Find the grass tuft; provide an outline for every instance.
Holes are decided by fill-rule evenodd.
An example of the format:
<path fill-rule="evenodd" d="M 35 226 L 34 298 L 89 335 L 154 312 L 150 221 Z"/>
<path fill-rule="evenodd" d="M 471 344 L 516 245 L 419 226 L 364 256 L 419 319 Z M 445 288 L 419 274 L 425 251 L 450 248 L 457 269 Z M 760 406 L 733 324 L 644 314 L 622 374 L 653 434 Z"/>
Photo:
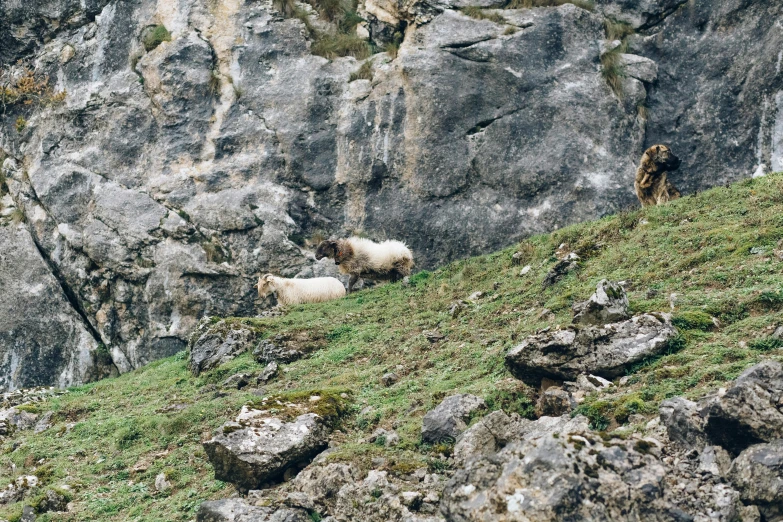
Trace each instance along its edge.
<path fill-rule="evenodd" d="M 326 33 L 319 36 L 313 43 L 311 47 L 311 52 L 316 55 L 331 59 L 347 56 L 352 56 L 358 60 L 363 60 L 367 58 L 373 53 L 370 44 L 365 40 L 354 34 L 334 33 Z"/>
<path fill-rule="evenodd" d="M 145 28 L 142 35 L 142 43 L 146 51 L 149 52 L 158 47 L 161 43 L 171 41 L 171 34 L 164 25 L 156 25 Z"/>
<path fill-rule="evenodd" d="M 560 6 L 566 4 L 572 4 L 578 7 L 589 11 L 593 11 L 595 7 L 593 2 L 588 0 L 510 0 L 508 4 L 504 7 L 507 9 L 515 9 Z"/>
<path fill-rule="evenodd" d="M 461 12 L 466 15 L 475 19 L 492 21 L 499 24 L 503 24 L 507 22 L 503 16 L 494 11 L 490 12 L 477 6 L 468 6 L 461 9 Z"/>
<path fill-rule="evenodd" d="M 349 83 L 358 80 L 372 80 L 374 76 L 373 68 L 371 61 L 365 61 L 358 70 L 350 74 L 349 79 Z"/>

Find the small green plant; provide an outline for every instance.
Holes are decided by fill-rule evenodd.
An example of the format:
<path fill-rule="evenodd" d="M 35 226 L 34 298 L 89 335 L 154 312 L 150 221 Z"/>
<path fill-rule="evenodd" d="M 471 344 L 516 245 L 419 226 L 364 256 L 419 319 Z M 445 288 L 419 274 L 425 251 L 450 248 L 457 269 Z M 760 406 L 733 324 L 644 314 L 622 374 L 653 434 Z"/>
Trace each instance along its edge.
<path fill-rule="evenodd" d="M 212 70 L 210 74 L 208 85 L 208 90 L 212 96 L 219 96 L 221 91 L 221 84 L 220 75 L 217 70 Z"/>
<path fill-rule="evenodd" d="M 273 0 L 273 8 L 280 12 L 283 16 L 288 18 L 294 16 L 296 12 L 297 8 L 295 4 L 295 0 Z"/>
<path fill-rule="evenodd" d="M 672 322 L 677 328 L 684 330 L 699 330 L 706 331 L 715 327 L 711 316 L 707 313 L 697 310 L 695 311 L 684 311 L 680 312 L 673 317 Z"/>
<path fill-rule="evenodd" d="M 515 9 L 541 7 L 547 7 L 558 6 L 566 4 L 572 4 L 583 9 L 590 11 L 594 11 L 594 3 L 588 0 L 510 0 L 508 4 L 504 7 L 507 9 Z"/>
<path fill-rule="evenodd" d="M 623 85 L 623 81 L 626 76 L 625 69 L 621 56 L 625 51 L 625 45 L 621 45 L 603 54 L 600 59 L 602 68 L 602 75 L 604 79 L 612 89 L 615 94 L 620 98 L 624 97 Z"/>
<path fill-rule="evenodd" d="M 18 133 L 22 133 L 27 126 L 27 120 L 22 116 L 20 116 L 16 119 L 15 124 L 15 128 L 17 132 Z"/>
<path fill-rule="evenodd" d="M 315 6 L 323 18 L 332 22 L 336 21 L 347 12 L 351 11 L 350 5 L 344 0 L 315 0 Z"/>
<path fill-rule="evenodd" d="M 507 26 L 503 33 L 505 35 L 512 35 L 518 32 L 518 29 L 515 27 L 510 25 L 508 26 Z"/>
<path fill-rule="evenodd" d="M 161 25 L 156 25 L 154 26 L 150 26 L 144 29 L 142 33 L 142 43 L 146 51 L 149 52 L 158 47 L 161 43 L 171 41 L 171 34 L 165 26 Z"/>
<path fill-rule="evenodd" d="M 747 345 L 750 349 L 762 352 L 766 352 L 778 349 L 783 347 L 783 339 L 772 337 L 771 336 L 753 340 Z"/>
<path fill-rule="evenodd" d="M 373 71 L 372 62 L 368 60 L 363 63 L 358 70 L 350 74 L 349 78 L 349 82 L 352 82 L 356 80 L 372 80 L 374 75 Z"/>
<path fill-rule="evenodd" d="M 325 33 L 318 36 L 311 47 L 311 52 L 316 55 L 331 59 L 347 56 L 352 56 L 359 60 L 363 60 L 367 58 L 373 53 L 370 44 L 365 40 L 354 34 L 334 33 Z"/>
<path fill-rule="evenodd" d="M 467 16 L 477 19 L 482 20 L 488 20 L 500 24 L 506 23 L 506 19 L 501 15 L 495 12 L 488 12 L 481 8 L 477 6 L 468 6 L 461 9 L 461 12 Z"/>
<path fill-rule="evenodd" d="M 608 41 L 622 40 L 635 33 L 635 29 L 628 23 L 611 19 L 606 19 L 604 23 L 606 37 Z"/>

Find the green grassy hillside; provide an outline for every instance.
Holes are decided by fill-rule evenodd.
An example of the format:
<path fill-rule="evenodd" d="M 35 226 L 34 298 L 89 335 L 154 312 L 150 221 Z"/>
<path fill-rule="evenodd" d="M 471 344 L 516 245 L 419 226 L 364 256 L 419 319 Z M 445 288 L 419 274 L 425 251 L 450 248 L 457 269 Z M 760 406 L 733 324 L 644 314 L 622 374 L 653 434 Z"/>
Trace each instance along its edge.
<path fill-rule="evenodd" d="M 319 347 L 310 357 L 288 365 L 266 389 L 267 394 L 294 394 L 311 390 L 350 392 L 350 411 L 334 438 L 343 445 L 329 458 L 352 460 L 368 467 L 371 459 L 382 455 L 390 472 L 404 472 L 424 464 L 436 469 L 446 465 L 437 455 L 448 448 L 423 446 L 418 442 L 422 416 L 448 393 L 465 391 L 484 397 L 492 409 L 502 408 L 533 416 L 535 392 L 510 377 L 502 362 L 506 351 L 538 328 L 569 324 L 572 302 L 588 298 L 601 278 L 625 281 L 633 312 L 670 311 L 670 294 L 676 293 L 674 315 L 681 334 L 666 355 L 641 363 L 612 394 L 590 397 L 580 408 L 598 429 L 613 429 L 635 412 L 654 417 L 660 400 L 677 395 L 696 397 L 725 384 L 745 368 L 765 358 L 783 359 L 783 343 L 769 336 L 783 320 L 783 175 L 773 175 L 681 199 L 666 206 L 625 213 L 532 238 L 501 252 L 454 263 L 436 271 L 415 274 L 408 285 L 393 284 L 359 292 L 337 302 L 296 307 L 280 318 L 231 320 L 247 324 L 262 337 L 281 335 Z M 42 515 L 38 520 L 191 520 L 200 501 L 230 496 L 231 486 L 214 480 L 200 443 L 248 401 L 259 399 L 249 391 L 221 390 L 218 384 L 236 372 L 261 370 L 248 353 L 218 369 L 194 379 L 187 371 L 184 353 L 114 379 L 75 388 L 65 395 L 27 408 L 38 412 L 55 411 L 54 426 L 43 433 L 20 432 L 3 440 L 0 450 L 0 482 L 5 483 L 22 474 L 38 475 L 47 487 L 70 486 L 74 504 L 71 513 Z M 540 282 L 557 260 L 554 253 L 563 242 L 582 256 L 580 268 L 544 291 Z M 393 449 L 362 441 L 378 427 L 397 429 L 402 443 Z M 486 293 L 455 319 L 448 313 L 451 304 L 477 291 Z M 0 507 L 0 518 L 18 519 L 23 503 Z M 157 474 L 165 473 L 174 488 L 158 494 L 153 484 Z M 392 370 L 401 376 L 398 383 L 384 388 L 379 378 Z M 434 330 L 446 337 L 432 344 L 424 332 Z M 525 258 L 521 267 L 511 263 L 516 250 Z M 533 269 L 522 277 L 519 270 L 528 263 Z"/>

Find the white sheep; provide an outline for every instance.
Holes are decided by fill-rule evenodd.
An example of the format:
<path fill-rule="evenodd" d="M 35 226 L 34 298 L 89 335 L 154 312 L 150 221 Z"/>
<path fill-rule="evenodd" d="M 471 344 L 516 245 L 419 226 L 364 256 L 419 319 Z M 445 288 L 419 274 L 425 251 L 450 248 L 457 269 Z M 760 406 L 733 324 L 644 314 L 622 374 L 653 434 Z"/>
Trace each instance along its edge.
<path fill-rule="evenodd" d="M 344 297 L 346 293 L 345 288 L 338 279 L 331 277 L 324 277 L 305 279 L 293 279 L 278 277 L 271 274 L 267 274 L 259 278 L 257 286 L 259 297 L 263 298 L 272 293 L 276 294 L 279 305 L 283 306 L 327 301 Z"/>
<path fill-rule="evenodd" d="M 413 255 L 406 245 L 398 241 L 389 240 L 379 243 L 364 238 L 352 237 L 345 239 L 323 241 L 317 246 L 316 259 L 327 257 L 334 259 L 341 272 L 351 275 L 348 286 L 348 292 L 352 291 L 353 287 L 360 277 L 373 280 L 397 281 L 409 275 L 414 267 Z"/>

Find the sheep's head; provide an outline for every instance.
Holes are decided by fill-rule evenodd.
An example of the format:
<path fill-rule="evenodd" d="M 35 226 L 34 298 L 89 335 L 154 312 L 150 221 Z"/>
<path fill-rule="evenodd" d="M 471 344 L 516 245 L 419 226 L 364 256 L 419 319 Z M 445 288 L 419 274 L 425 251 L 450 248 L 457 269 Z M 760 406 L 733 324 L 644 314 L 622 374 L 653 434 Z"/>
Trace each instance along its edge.
<path fill-rule="evenodd" d="M 257 285 L 258 295 L 260 298 L 264 298 L 274 291 L 273 282 L 273 274 L 266 274 L 259 278 Z"/>
<path fill-rule="evenodd" d="M 338 252 L 338 246 L 337 241 L 333 240 L 323 240 L 318 246 L 316 250 L 315 256 L 317 260 L 327 257 L 335 259 L 335 263 L 339 265 L 339 261 L 337 260 Z"/>

